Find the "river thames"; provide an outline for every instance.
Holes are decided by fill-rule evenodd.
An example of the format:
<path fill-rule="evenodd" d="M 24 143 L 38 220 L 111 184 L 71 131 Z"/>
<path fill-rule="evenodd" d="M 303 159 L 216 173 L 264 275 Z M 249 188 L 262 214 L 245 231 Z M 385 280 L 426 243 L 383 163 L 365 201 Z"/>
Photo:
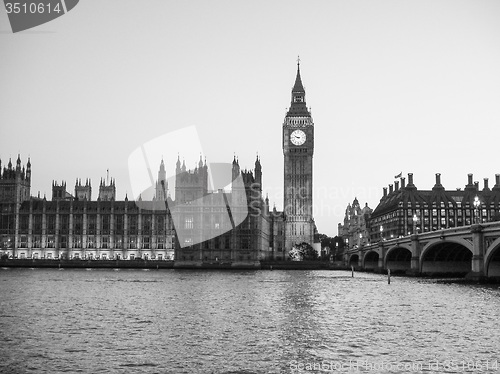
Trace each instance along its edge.
<path fill-rule="evenodd" d="M 418 278 L 393 277 L 388 285 L 386 276 L 359 272 L 352 279 L 350 271 L 249 271 L 139 270 L 4 269 L 0 269 L 0 373 L 253 373 L 344 372 L 398 373 L 419 372 L 431 373 L 500 372 L 499 362 L 500 332 L 498 325 L 500 314 L 500 289 L 496 286 L 450 284 Z"/>

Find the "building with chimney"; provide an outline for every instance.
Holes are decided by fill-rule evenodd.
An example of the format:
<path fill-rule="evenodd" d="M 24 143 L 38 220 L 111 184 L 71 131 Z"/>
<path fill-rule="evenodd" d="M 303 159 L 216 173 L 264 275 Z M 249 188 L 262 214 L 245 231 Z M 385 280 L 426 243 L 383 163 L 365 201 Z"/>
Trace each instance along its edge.
<path fill-rule="evenodd" d="M 372 242 L 409 235 L 413 233 L 432 231 L 468 225 L 475 223 L 496 221 L 500 219 L 500 174 L 495 174 L 496 180 L 493 189 L 489 187 L 488 178 L 484 178 L 483 188 L 479 187 L 479 182 L 473 182 L 473 175 L 468 173 L 468 181 L 463 189 L 446 190 L 441 182 L 441 174 L 437 173 L 435 177 L 435 184 L 431 190 L 419 190 L 414 183 L 413 174 L 409 172 L 407 185 L 406 178 L 402 177 L 392 185 L 383 188 L 383 195 L 378 205 L 372 213 L 369 222 L 370 238 Z"/>

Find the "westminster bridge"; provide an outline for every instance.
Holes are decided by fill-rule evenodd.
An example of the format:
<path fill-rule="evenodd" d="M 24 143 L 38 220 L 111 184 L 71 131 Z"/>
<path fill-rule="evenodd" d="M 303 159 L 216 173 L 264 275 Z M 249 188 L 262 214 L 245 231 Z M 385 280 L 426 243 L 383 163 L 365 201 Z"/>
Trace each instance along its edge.
<path fill-rule="evenodd" d="M 410 274 L 463 273 L 473 278 L 500 277 L 500 222 L 491 222 L 415 234 L 381 241 L 346 251 L 344 255 L 345 263 L 357 269 L 370 270 L 384 272 L 388 270 L 402 272 Z"/>

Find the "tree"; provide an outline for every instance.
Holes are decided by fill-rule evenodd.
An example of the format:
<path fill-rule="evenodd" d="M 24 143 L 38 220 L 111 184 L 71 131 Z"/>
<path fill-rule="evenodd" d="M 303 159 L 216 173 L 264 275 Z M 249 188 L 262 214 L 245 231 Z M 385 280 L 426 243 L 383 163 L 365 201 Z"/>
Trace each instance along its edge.
<path fill-rule="evenodd" d="M 309 261 L 318 259 L 318 254 L 316 250 L 309 244 L 305 242 L 295 245 L 289 253 L 289 256 L 292 261 Z"/>

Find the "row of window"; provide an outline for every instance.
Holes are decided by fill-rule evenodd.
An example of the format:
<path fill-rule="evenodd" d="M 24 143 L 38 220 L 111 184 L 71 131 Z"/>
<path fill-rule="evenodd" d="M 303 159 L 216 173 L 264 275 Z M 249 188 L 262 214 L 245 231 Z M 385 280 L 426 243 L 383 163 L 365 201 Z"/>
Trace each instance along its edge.
<path fill-rule="evenodd" d="M 213 239 L 202 242 L 200 245 L 202 249 L 231 249 L 231 236 L 226 235 L 224 236 L 217 237 Z M 246 236 L 241 236 L 239 239 L 239 247 L 242 249 L 250 249 L 250 237 Z M 183 242 L 185 247 L 192 246 L 193 244 L 193 239 L 190 237 L 185 237 Z"/>
<path fill-rule="evenodd" d="M 423 216 L 425 221 L 431 217 L 434 219 L 440 219 L 442 220 L 447 218 L 451 219 L 456 216 L 458 221 L 461 217 L 474 217 L 476 213 L 474 209 L 462 210 L 447 210 L 443 209 L 439 210 L 435 209 L 429 210 L 425 209 L 423 210 L 408 210 L 406 214 L 408 221 L 413 223 L 413 216 L 417 215 L 417 221 L 421 221 Z M 388 222 L 395 218 L 404 217 L 404 211 L 396 211 L 370 220 L 372 227 L 382 225 L 386 222 Z M 500 210 L 496 209 L 481 209 L 478 211 L 479 217 L 483 220 L 491 220 L 496 217 L 500 217 Z"/>
<path fill-rule="evenodd" d="M 211 261 L 215 261 L 215 262 L 227 260 L 227 261 L 231 261 L 231 257 L 228 253 L 226 255 L 220 258 L 217 256 L 211 256 L 213 257 L 205 256 L 203 257 L 203 261 L 207 262 Z M 236 258 L 240 261 L 248 260 L 252 260 L 252 256 L 250 255 L 245 256 L 241 255 L 240 255 Z M 182 260 L 185 261 L 189 259 L 190 261 L 194 261 L 195 257 L 194 255 L 188 256 L 185 255 L 181 256 Z"/>
<path fill-rule="evenodd" d="M 61 259 L 68 258 L 72 259 L 99 260 L 114 260 L 112 259 L 121 260 L 122 256 L 119 254 L 114 254 L 114 256 L 109 256 L 105 253 L 101 253 L 99 256 L 95 256 L 91 253 L 88 253 L 84 256 L 80 257 L 80 253 L 76 252 L 72 253 L 68 256 L 65 254 L 60 254 Z M 42 258 L 49 259 L 59 259 L 53 252 L 49 252 L 42 254 L 34 252 L 31 257 L 33 259 L 38 259 Z M 148 253 L 144 253 L 142 256 L 143 259 L 148 260 L 150 259 L 162 261 L 164 257 L 163 254 L 155 254 L 150 257 Z M 23 259 L 28 258 L 26 252 L 20 252 L 18 258 Z M 134 260 L 139 257 L 134 254 L 129 254 L 128 260 Z M 165 259 L 168 260 L 174 258 L 168 255 L 167 255 Z M 0 256 L 4 253 L 0 251 Z M 122 259 L 126 259 L 125 255 Z"/>
<path fill-rule="evenodd" d="M 72 228 L 75 233 L 82 234 L 84 227 L 91 234 L 95 233 L 98 229 L 102 232 L 109 233 L 112 227 L 115 232 L 124 232 L 125 228 L 132 232 L 137 232 L 141 228 L 143 232 L 150 232 L 154 229 L 157 232 L 164 232 L 168 229 L 172 229 L 173 225 L 171 221 L 162 216 L 155 217 L 154 222 L 151 215 L 144 215 L 140 221 L 138 215 L 130 215 L 127 220 L 127 224 L 125 227 L 125 219 L 124 215 L 114 215 L 114 219 L 112 223 L 111 215 L 102 215 L 98 221 L 97 215 L 87 215 L 85 225 L 84 218 L 82 214 L 73 215 Z M 31 228 L 34 233 L 41 233 L 43 229 L 43 216 L 40 214 L 32 215 Z M 49 233 L 54 233 L 56 229 L 57 223 L 56 215 L 46 215 L 45 225 L 46 229 Z M 59 216 L 59 226 L 61 232 L 68 232 L 70 225 L 70 217 L 67 213 Z M 29 230 L 30 226 L 30 215 L 21 215 L 19 229 L 25 232 Z"/>
<path fill-rule="evenodd" d="M 160 249 L 173 248 L 174 241 L 172 236 L 156 236 L 154 241 L 152 237 L 144 236 L 141 238 L 134 236 L 127 237 L 119 236 L 115 236 L 112 244 L 111 240 L 113 237 L 107 236 L 101 236 L 99 241 L 97 237 L 91 236 L 87 236 L 85 241 L 83 236 L 72 236 L 72 248 L 94 248 L 111 249 L 115 248 L 120 249 Z M 69 237 L 65 236 L 60 236 L 48 235 L 44 243 L 42 236 L 38 235 L 32 235 L 31 248 L 68 248 Z M 29 243 L 27 235 L 21 235 L 19 248 L 28 248 Z M 8 241 L 8 247 L 13 248 L 13 240 Z"/>

